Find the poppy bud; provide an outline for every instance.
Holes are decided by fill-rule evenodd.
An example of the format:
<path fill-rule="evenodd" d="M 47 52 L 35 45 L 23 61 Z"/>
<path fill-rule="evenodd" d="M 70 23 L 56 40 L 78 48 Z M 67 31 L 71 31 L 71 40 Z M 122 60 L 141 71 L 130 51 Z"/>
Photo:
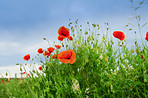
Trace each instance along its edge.
<path fill-rule="evenodd" d="M 102 40 L 103 43 L 105 41 L 105 37 L 103 35 Z"/>
<path fill-rule="evenodd" d="M 106 56 L 105 58 L 105 62 L 108 62 L 108 60 Z"/>

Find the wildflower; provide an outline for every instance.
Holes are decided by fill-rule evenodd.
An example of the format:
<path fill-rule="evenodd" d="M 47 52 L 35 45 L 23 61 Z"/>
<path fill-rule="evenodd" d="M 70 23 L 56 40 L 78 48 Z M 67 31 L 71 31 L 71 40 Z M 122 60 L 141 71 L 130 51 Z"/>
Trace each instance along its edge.
<path fill-rule="evenodd" d="M 144 56 L 142 55 L 141 54 L 141 58 L 144 59 L 145 62 Z M 139 52 L 143 53 L 143 51 L 141 51 Z"/>
<path fill-rule="evenodd" d="M 142 56 L 141 54 L 141 58 L 144 59 L 145 62 L 145 60 L 143 54 Z"/>
<path fill-rule="evenodd" d="M 113 34 L 114 37 L 117 38 L 122 41 L 123 40 L 125 39 L 125 34 L 123 32 L 119 31 L 114 31 Z"/>
<path fill-rule="evenodd" d="M 2 81 L 3 85 L 5 82 L 3 79 Z"/>
<path fill-rule="evenodd" d="M 44 55 L 45 56 L 49 57 L 51 53 L 50 52 L 45 50 Z"/>
<path fill-rule="evenodd" d="M 37 52 L 40 54 L 43 53 L 43 49 L 41 48 L 39 48 Z"/>
<path fill-rule="evenodd" d="M 72 36 L 68 36 L 68 39 L 71 40 L 73 39 Z"/>
<path fill-rule="evenodd" d="M 21 72 L 21 74 L 25 74 L 25 72 Z"/>
<path fill-rule="evenodd" d="M 103 58 L 102 53 L 99 58 L 102 60 Z"/>
<path fill-rule="evenodd" d="M 20 78 L 20 83 L 18 84 L 22 84 L 23 80 L 24 79 Z"/>
<path fill-rule="evenodd" d="M 29 76 L 30 76 L 30 74 L 26 74 Z"/>
<path fill-rule="evenodd" d="M 53 47 L 49 47 L 49 48 L 46 49 L 51 53 L 55 50 Z"/>
<path fill-rule="evenodd" d="M 148 33 L 147 31 L 145 39 L 148 41 Z"/>
<path fill-rule="evenodd" d="M 37 69 L 42 70 L 42 66 L 41 66 Z"/>
<path fill-rule="evenodd" d="M 52 57 L 53 59 L 57 58 L 57 55 L 55 53 Z"/>
<path fill-rule="evenodd" d="M 141 55 L 141 58 L 144 59 L 143 55 Z"/>
<path fill-rule="evenodd" d="M 64 38 L 62 36 L 58 36 L 58 40 L 61 41 L 63 41 Z"/>
<path fill-rule="evenodd" d="M 63 51 L 58 54 L 58 59 L 62 62 L 66 64 L 67 63 L 73 64 L 76 60 L 76 56 L 74 51 L 72 50 L 66 50 L 68 51 Z"/>
<path fill-rule="evenodd" d="M 28 54 L 24 56 L 23 59 L 27 61 L 30 59 L 30 54 Z"/>
<path fill-rule="evenodd" d="M 70 36 L 68 28 L 66 28 L 63 26 L 59 28 L 58 32 L 59 36 L 60 36 L 64 38 L 68 38 L 69 34 Z"/>
<path fill-rule="evenodd" d="M 56 48 L 59 49 L 63 46 L 60 45 L 55 45 Z"/>
<path fill-rule="evenodd" d="M 72 80 L 73 86 L 72 84 L 73 91 L 76 95 L 77 90 L 78 92 L 80 88 L 79 89 L 79 84 L 78 80 L 74 79 Z"/>
<path fill-rule="evenodd" d="M 86 88 L 85 93 L 89 94 L 89 88 Z"/>

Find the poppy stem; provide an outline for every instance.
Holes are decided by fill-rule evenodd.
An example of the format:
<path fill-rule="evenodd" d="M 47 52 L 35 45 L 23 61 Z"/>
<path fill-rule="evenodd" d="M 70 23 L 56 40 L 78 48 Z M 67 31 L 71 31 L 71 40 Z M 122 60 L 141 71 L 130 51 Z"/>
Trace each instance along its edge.
<path fill-rule="evenodd" d="M 140 22 L 140 17 L 141 16 L 137 15 L 137 10 L 135 10 L 135 13 L 137 22 L 138 28 L 140 35 L 142 43 L 142 45 L 144 45 L 143 42 L 141 31 Z"/>

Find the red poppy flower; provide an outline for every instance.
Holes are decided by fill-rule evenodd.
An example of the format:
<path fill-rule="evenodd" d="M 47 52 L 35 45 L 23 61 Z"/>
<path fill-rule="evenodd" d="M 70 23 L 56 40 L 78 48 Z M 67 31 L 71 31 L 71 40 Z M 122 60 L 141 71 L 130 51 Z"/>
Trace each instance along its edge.
<path fill-rule="evenodd" d="M 73 39 L 72 36 L 68 36 L 68 39 L 71 40 Z"/>
<path fill-rule="evenodd" d="M 144 56 L 142 55 L 141 54 L 141 58 L 144 59 L 145 62 Z M 143 53 L 143 51 L 141 51 L 139 52 Z"/>
<path fill-rule="evenodd" d="M 55 53 L 52 57 L 53 59 L 57 58 L 57 55 Z"/>
<path fill-rule="evenodd" d="M 30 54 L 28 54 L 24 56 L 23 59 L 27 61 L 30 59 Z"/>
<path fill-rule="evenodd" d="M 59 49 L 63 46 L 60 45 L 55 45 L 56 48 Z"/>
<path fill-rule="evenodd" d="M 148 33 L 147 31 L 145 39 L 148 41 Z"/>
<path fill-rule="evenodd" d="M 58 36 L 58 40 L 61 41 L 63 41 L 64 38 L 62 36 Z"/>
<path fill-rule="evenodd" d="M 51 54 L 50 52 L 45 50 L 44 55 L 45 56 L 49 57 Z"/>
<path fill-rule="evenodd" d="M 144 59 L 143 55 L 141 55 L 141 58 Z"/>
<path fill-rule="evenodd" d="M 122 41 L 123 40 L 125 39 L 125 34 L 123 32 L 119 31 L 114 31 L 113 34 L 114 37 L 117 38 Z"/>
<path fill-rule="evenodd" d="M 66 38 L 70 35 L 69 32 L 68 28 L 66 28 L 63 26 L 59 28 L 58 32 L 59 36 L 64 37 L 62 38 Z"/>
<path fill-rule="evenodd" d="M 46 49 L 51 53 L 55 50 L 53 47 L 49 47 L 49 48 Z"/>
<path fill-rule="evenodd" d="M 25 72 L 22 73 L 25 74 Z"/>
<path fill-rule="evenodd" d="M 59 36 L 64 37 L 62 38 L 66 38 L 70 35 L 69 32 L 68 28 L 66 28 L 63 26 L 59 28 L 58 32 Z"/>
<path fill-rule="evenodd" d="M 76 60 L 76 56 L 74 51 L 72 50 L 66 50 L 68 51 L 63 51 L 58 54 L 58 58 L 61 62 L 66 63 L 68 63 L 73 64 Z"/>
<path fill-rule="evenodd" d="M 3 85 L 5 82 L 3 79 L 2 81 Z"/>
<path fill-rule="evenodd" d="M 37 52 L 40 54 L 43 53 L 43 49 L 41 48 L 39 48 Z"/>
<path fill-rule="evenodd" d="M 30 74 L 27 75 L 30 76 Z"/>
<path fill-rule="evenodd" d="M 42 66 L 41 66 L 37 69 L 42 70 Z"/>

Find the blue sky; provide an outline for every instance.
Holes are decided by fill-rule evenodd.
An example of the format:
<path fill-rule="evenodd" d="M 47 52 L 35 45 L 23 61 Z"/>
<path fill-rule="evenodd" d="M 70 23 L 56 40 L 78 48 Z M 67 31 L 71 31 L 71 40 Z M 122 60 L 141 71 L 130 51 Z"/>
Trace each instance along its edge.
<path fill-rule="evenodd" d="M 48 47 L 46 42 L 41 39 L 45 37 L 49 40 L 52 41 L 57 41 L 57 36 L 58 36 L 57 32 L 59 27 L 65 25 L 63 26 L 67 26 L 70 18 L 73 22 L 74 21 L 79 18 L 79 23 L 83 25 L 84 23 L 85 25 L 88 20 L 90 23 L 95 23 L 99 24 L 103 26 L 105 22 L 108 22 L 111 26 L 112 31 L 117 30 L 123 30 L 123 26 L 124 26 L 129 22 L 128 17 L 132 17 L 132 13 L 133 11 L 130 7 L 130 5 L 129 0 L 0 0 L 0 66 L 10 65 L 14 65 L 19 62 L 23 63 L 27 63 L 26 62 L 22 60 L 24 55 L 30 53 L 34 54 L 38 48 L 42 47 L 44 48 Z M 144 24 L 142 23 L 148 22 L 148 12 L 147 14 L 148 8 L 148 2 L 146 2 L 138 11 L 142 17 L 141 23 Z M 145 27 L 143 31 L 143 36 L 145 36 L 146 29 Z M 134 0 L 137 1 L 139 0 Z"/>

